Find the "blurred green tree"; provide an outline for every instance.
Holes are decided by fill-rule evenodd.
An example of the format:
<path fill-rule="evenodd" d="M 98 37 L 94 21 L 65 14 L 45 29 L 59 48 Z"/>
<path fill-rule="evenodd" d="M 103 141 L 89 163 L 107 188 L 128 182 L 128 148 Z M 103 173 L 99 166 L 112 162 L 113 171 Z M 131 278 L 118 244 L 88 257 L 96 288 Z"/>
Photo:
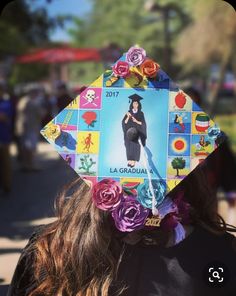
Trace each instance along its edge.
<path fill-rule="evenodd" d="M 17 82 L 24 82 L 37 80 L 48 75 L 48 66 L 40 64 L 32 64 L 26 65 L 14 64 L 14 57 L 18 55 L 27 53 L 28 51 L 37 47 L 42 47 L 50 45 L 49 33 L 56 25 L 60 25 L 63 21 L 62 16 L 60 16 L 56 19 L 50 18 L 47 13 L 46 7 L 40 7 L 34 8 L 30 2 L 26 0 L 16 0 L 7 4 L 2 11 L 0 18 L 0 31 L 2 32 L 0 35 L 0 62 L 2 67 L 7 69 L 8 78 L 11 84 L 15 84 Z"/>
<path fill-rule="evenodd" d="M 49 42 L 49 32 L 52 27 L 54 23 L 53 20 L 48 17 L 46 10 L 44 7 L 33 10 L 31 9 L 29 4 L 24 0 L 18 0 L 10 3 L 4 8 L 0 17 L 0 31 L 3 32 L 0 36 L 0 60 L 10 55 L 21 54 L 30 47 L 38 46 L 42 46 Z"/>
<path fill-rule="evenodd" d="M 193 70 L 208 68 L 213 63 L 219 64 L 219 74 L 215 86 L 209 95 L 209 100 L 211 103 L 211 110 L 208 111 L 214 114 L 214 106 L 216 106 L 216 102 L 217 96 L 222 85 L 227 67 L 234 69 L 236 75 L 236 60 L 235 56 L 236 44 L 236 18 L 234 9 L 227 3 L 223 1 L 213 0 L 199 0 L 193 3 L 192 2 L 193 21 L 181 34 L 176 48 L 177 60 L 181 63 L 186 74 L 187 74 Z"/>
<path fill-rule="evenodd" d="M 76 27 L 70 31 L 73 41 L 76 46 L 93 47 L 99 48 L 108 46 L 110 44 L 116 44 L 125 51 L 131 46 L 137 44 L 145 48 L 150 56 L 162 65 L 164 69 L 171 75 L 176 72 L 174 67 L 174 63 L 172 59 L 172 55 L 176 37 L 189 20 L 187 6 L 183 5 L 187 0 L 181 2 L 177 0 L 157 0 L 153 1 L 137 0 L 122 1 L 98 0 L 90 0 L 92 3 L 92 9 L 90 13 L 82 19 L 75 19 Z"/>

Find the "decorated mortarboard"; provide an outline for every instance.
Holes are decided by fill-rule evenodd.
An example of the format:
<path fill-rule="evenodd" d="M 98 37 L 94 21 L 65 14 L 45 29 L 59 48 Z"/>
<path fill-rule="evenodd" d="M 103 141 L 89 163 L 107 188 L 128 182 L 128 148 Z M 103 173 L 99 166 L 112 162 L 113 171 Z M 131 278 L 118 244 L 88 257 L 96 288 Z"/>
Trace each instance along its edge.
<path fill-rule="evenodd" d="M 172 200 L 167 194 L 175 187 L 210 154 L 217 148 L 217 140 L 221 133 L 219 129 L 205 112 L 185 93 L 180 89 L 176 85 L 160 67 L 158 63 L 147 57 L 145 50 L 139 47 L 131 47 L 115 64 L 88 87 L 50 122 L 42 129 L 41 133 L 66 161 L 82 178 L 93 181 L 92 198 L 95 204 L 99 209 L 110 212 L 116 226 L 121 232 L 128 232 L 147 227 L 160 227 L 172 224 L 176 233 L 176 244 L 184 238 L 184 214 L 180 209 L 188 209 L 188 204 L 180 199 Z"/>

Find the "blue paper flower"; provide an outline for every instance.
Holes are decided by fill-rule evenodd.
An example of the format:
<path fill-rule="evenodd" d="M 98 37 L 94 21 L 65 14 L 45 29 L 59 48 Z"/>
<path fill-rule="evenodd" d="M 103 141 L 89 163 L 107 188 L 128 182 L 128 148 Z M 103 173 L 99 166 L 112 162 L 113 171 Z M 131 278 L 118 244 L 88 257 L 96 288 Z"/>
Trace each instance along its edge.
<path fill-rule="evenodd" d="M 214 126 L 208 128 L 207 133 L 208 133 L 208 137 L 213 140 L 215 140 L 220 136 L 221 132 L 220 127 L 219 129 L 218 125 L 215 124 Z"/>
<path fill-rule="evenodd" d="M 137 199 L 143 206 L 147 208 L 152 209 L 152 194 L 149 185 L 149 181 L 145 179 L 144 183 L 140 184 L 137 189 L 138 193 L 138 195 Z M 153 189 L 155 196 L 155 204 L 156 208 L 159 204 L 161 204 L 164 199 L 166 192 L 166 185 L 164 181 L 160 180 L 153 180 L 151 181 L 153 188 Z"/>

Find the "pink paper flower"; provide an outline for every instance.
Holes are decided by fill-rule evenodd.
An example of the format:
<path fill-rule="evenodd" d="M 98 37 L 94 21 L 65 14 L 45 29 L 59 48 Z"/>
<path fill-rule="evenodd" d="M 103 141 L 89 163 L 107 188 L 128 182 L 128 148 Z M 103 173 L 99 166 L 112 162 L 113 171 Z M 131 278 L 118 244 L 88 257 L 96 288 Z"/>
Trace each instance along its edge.
<path fill-rule="evenodd" d="M 137 66 L 141 65 L 144 61 L 146 57 L 146 52 L 143 48 L 137 47 L 131 47 L 128 51 L 126 55 L 126 60 L 129 64 L 131 66 Z"/>
<path fill-rule="evenodd" d="M 123 61 L 118 61 L 112 68 L 114 75 L 119 77 L 124 78 L 126 77 L 130 74 L 129 65 L 127 62 Z"/>
<path fill-rule="evenodd" d="M 108 178 L 107 178 L 95 184 L 93 188 L 92 195 L 93 200 L 95 204 L 99 209 L 107 211 L 111 211 L 120 204 L 122 196 L 122 188 L 119 184 L 119 183 L 112 179 Z"/>

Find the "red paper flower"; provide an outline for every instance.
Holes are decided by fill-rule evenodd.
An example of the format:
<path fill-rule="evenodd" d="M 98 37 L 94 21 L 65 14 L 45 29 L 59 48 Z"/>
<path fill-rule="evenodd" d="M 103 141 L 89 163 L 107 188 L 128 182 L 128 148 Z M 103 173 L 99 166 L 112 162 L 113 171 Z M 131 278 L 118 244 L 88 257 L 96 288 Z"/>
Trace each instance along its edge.
<path fill-rule="evenodd" d="M 130 74 L 129 65 L 127 62 L 123 61 L 118 61 L 112 68 L 114 75 L 122 78 L 125 78 Z"/>

